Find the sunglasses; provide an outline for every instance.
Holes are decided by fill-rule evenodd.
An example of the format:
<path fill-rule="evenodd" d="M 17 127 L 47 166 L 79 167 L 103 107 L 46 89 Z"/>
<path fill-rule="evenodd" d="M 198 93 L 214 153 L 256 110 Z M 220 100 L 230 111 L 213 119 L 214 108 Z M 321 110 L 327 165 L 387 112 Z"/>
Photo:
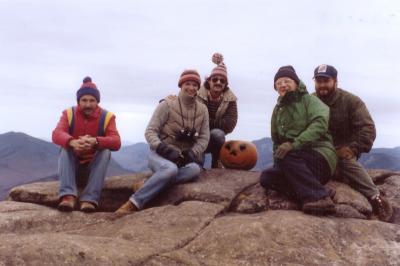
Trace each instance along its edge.
<path fill-rule="evenodd" d="M 218 81 L 222 84 L 226 84 L 226 80 L 222 78 L 217 78 L 215 77 L 211 79 L 213 83 L 217 83 Z"/>

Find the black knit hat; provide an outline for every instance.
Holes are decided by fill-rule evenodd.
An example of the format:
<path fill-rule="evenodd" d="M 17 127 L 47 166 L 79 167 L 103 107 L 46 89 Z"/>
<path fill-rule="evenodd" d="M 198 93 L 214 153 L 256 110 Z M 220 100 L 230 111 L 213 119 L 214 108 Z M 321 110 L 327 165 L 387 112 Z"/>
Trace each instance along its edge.
<path fill-rule="evenodd" d="M 278 72 L 276 73 L 274 79 L 274 84 L 279 78 L 283 77 L 287 77 L 295 81 L 298 85 L 300 81 L 296 73 L 294 68 L 290 65 L 286 65 L 288 66 L 283 66 L 279 68 Z"/>

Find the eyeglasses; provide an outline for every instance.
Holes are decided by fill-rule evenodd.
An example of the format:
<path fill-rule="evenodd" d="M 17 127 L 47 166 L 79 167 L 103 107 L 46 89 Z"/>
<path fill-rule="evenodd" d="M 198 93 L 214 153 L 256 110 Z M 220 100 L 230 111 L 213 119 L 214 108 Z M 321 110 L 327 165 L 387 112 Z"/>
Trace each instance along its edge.
<path fill-rule="evenodd" d="M 293 83 L 295 82 L 291 79 L 287 78 L 285 79 L 280 79 L 276 81 L 278 82 L 275 82 L 275 86 L 286 85 L 292 83 Z"/>
<path fill-rule="evenodd" d="M 213 83 L 217 83 L 218 81 L 222 84 L 226 84 L 226 80 L 222 78 L 217 78 L 215 77 L 211 79 Z"/>

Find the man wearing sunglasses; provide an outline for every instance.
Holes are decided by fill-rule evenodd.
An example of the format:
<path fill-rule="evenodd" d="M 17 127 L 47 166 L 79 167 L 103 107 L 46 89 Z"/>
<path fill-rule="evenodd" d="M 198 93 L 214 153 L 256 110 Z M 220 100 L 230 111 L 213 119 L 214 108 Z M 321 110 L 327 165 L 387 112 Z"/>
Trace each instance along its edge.
<path fill-rule="evenodd" d="M 228 81 L 227 70 L 223 60 L 223 56 L 216 52 L 212 57 L 212 62 L 217 65 L 212 71 L 209 77 L 205 81 L 198 93 L 198 97 L 207 107 L 209 114 L 210 140 L 205 153 L 211 153 L 212 157 L 211 168 L 222 168 L 219 159 L 219 153 L 221 148 L 225 141 L 225 136 L 233 131 L 237 123 L 238 116 L 237 103 L 237 98 L 228 86 Z"/>
<path fill-rule="evenodd" d="M 383 221 L 388 221 L 391 219 L 393 212 L 391 205 L 381 194 L 369 175 L 357 160 L 363 152 L 369 152 L 371 149 L 376 136 L 376 131 L 374 123 L 363 101 L 358 97 L 344 90 L 337 87 L 337 71 L 333 66 L 324 64 L 317 67 L 314 71 L 314 75 L 316 95 L 327 105 L 330 107 L 330 114 L 329 129 L 332 135 L 338 158 L 338 170 L 337 175 L 344 179 L 344 181 L 368 198 L 373 208 L 375 214 Z"/>

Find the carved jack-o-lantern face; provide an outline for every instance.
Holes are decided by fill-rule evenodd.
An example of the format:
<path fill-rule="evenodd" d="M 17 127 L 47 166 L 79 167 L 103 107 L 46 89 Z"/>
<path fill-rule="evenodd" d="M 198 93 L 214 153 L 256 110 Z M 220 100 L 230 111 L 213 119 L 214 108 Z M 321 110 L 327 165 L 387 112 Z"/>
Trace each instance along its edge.
<path fill-rule="evenodd" d="M 224 143 L 220 151 L 220 159 L 225 168 L 248 170 L 252 169 L 256 165 L 257 159 L 257 151 L 256 147 L 253 143 L 245 141 L 240 141 L 232 140 Z"/>

